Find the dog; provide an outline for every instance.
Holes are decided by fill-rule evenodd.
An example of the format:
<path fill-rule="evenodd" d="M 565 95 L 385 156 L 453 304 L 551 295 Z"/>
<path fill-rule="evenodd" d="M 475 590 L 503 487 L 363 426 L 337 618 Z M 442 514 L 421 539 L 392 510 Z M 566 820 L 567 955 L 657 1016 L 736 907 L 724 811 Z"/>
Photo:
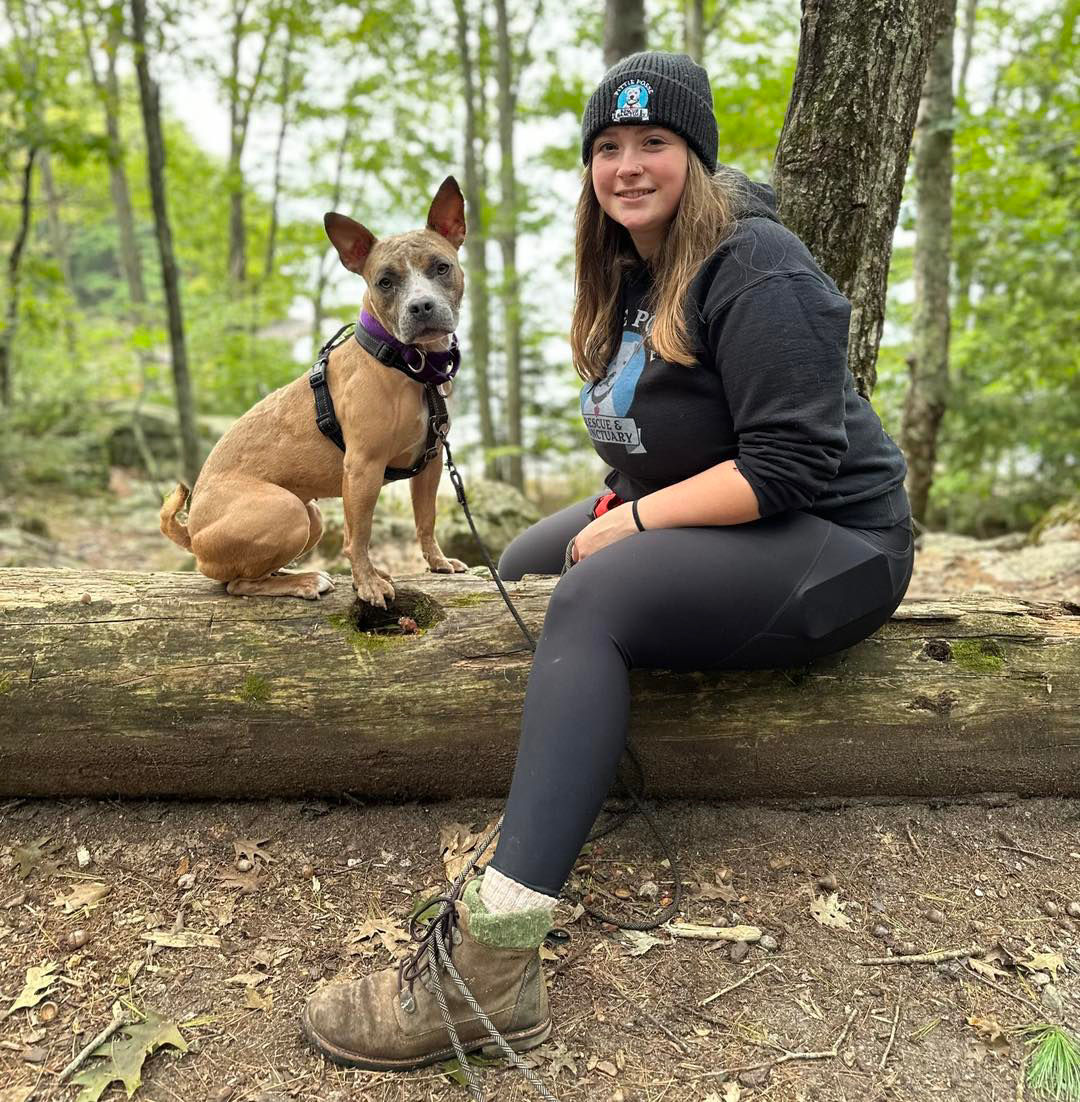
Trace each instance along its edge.
<path fill-rule="evenodd" d="M 388 468 L 409 469 L 421 462 L 429 442 L 429 410 L 424 386 L 407 372 L 383 364 L 352 338 L 329 353 L 324 373 L 340 428 L 344 451 L 317 427 L 312 383 L 306 375 L 264 397 L 220 438 L 200 471 L 193 495 L 181 481 L 162 506 L 159 523 L 163 534 L 195 555 L 197 569 L 208 578 L 225 583 L 228 594 L 318 598 L 335 587 L 328 574 L 319 571 L 289 572 L 282 568 L 314 548 L 324 530 L 316 499 L 342 496 L 345 516 L 344 549 L 351 565 L 353 585 L 360 599 L 384 610 L 396 595 L 390 574 L 374 566 L 368 555 L 373 513 Z M 449 176 L 438 189 L 428 211 L 426 228 L 378 240 L 365 226 L 335 211 L 324 216 L 324 227 L 345 268 L 362 276 L 366 284 L 361 320 L 370 315 L 392 339 L 427 356 L 452 349 L 465 282 L 457 254 L 466 236 L 464 200 L 456 180 Z M 418 543 L 431 572 L 464 573 L 467 564 L 444 556 L 435 537 L 436 493 L 442 470 L 442 452 L 438 449 L 409 481 Z M 191 498 L 186 525 L 176 518 Z M 445 382 L 439 392 L 448 396 L 451 383 Z"/>

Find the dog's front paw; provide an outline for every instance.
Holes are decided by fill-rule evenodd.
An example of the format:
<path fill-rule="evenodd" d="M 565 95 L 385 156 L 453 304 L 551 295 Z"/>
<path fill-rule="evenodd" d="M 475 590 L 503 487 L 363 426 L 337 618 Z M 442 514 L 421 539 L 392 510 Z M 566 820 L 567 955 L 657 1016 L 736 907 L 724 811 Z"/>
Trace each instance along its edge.
<path fill-rule="evenodd" d="M 467 572 L 469 568 L 466 564 L 459 560 L 443 558 L 433 559 L 429 561 L 429 571 L 437 573 L 460 573 Z"/>
<path fill-rule="evenodd" d="M 395 590 L 390 581 L 374 571 L 370 573 L 362 575 L 353 574 L 353 586 L 360 600 L 377 607 L 385 609 L 388 602 L 392 602 L 395 597 Z"/>

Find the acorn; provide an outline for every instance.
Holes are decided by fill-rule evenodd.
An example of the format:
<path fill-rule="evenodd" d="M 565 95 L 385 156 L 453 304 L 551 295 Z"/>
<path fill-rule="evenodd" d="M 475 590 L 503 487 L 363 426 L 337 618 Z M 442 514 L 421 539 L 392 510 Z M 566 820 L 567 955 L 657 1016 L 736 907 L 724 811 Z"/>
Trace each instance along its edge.
<path fill-rule="evenodd" d="M 313 865 L 309 863 L 305 863 L 301 869 L 301 874 L 305 879 L 309 879 L 313 877 L 315 873 L 315 870 Z"/>
<path fill-rule="evenodd" d="M 249 872 L 252 868 L 252 862 L 246 858 L 240 857 L 235 861 L 236 868 L 241 872 Z"/>
<path fill-rule="evenodd" d="M 88 940 L 88 934 L 86 930 L 82 929 L 77 929 L 70 932 L 66 938 L 66 942 L 69 948 L 75 950 L 82 948 Z"/>

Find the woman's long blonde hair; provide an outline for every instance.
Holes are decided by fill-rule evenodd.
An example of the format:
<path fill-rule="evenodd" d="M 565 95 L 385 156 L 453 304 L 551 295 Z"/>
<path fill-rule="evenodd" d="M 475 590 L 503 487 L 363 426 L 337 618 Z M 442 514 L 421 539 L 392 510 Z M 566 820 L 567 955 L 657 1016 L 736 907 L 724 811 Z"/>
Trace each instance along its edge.
<path fill-rule="evenodd" d="M 745 179 L 723 166 L 711 176 L 698 156 L 688 147 L 688 172 L 680 203 L 659 250 L 649 261 L 654 281 L 651 297 L 656 316 L 648 343 L 664 361 L 689 365 L 695 362 L 682 310 L 689 286 L 701 266 L 731 231 Z M 590 166 L 585 167 L 576 215 L 576 252 L 575 297 L 570 336 L 574 366 L 581 379 L 589 382 L 604 377 L 619 340 L 621 319 L 616 318 L 620 282 L 625 270 L 640 263 L 629 232 L 602 210 L 594 192 Z"/>

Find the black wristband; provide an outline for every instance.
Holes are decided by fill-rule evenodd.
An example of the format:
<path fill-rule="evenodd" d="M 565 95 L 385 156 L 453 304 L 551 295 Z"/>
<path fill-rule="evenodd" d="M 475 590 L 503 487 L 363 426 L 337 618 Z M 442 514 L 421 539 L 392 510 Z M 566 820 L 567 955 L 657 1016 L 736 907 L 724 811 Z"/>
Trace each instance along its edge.
<path fill-rule="evenodd" d="M 644 532 L 646 530 L 638 514 L 638 503 L 636 499 L 632 503 L 632 515 L 639 531 Z"/>

